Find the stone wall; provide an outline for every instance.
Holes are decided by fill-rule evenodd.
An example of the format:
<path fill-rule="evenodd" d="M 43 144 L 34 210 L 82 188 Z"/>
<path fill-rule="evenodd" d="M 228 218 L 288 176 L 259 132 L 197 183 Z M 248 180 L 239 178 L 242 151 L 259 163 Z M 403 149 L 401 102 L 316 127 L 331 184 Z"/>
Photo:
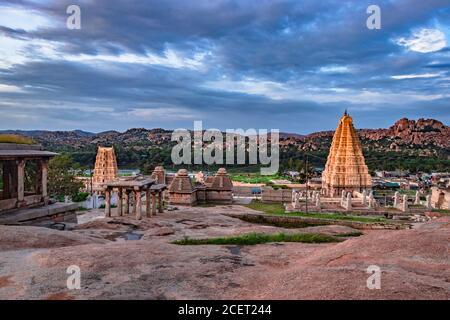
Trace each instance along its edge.
<path fill-rule="evenodd" d="M 445 209 L 450 210 L 450 189 L 445 189 L 436 187 L 432 187 L 431 200 L 431 206 L 436 209 Z"/>
<path fill-rule="evenodd" d="M 274 190 L 273 188 L 269 187 L 263 187 L 262 189 L 261 200 L 262 202 L 271 203 L 290 203 L 292 200 L 292 190 L 290 189 L 282 189 Z"/>

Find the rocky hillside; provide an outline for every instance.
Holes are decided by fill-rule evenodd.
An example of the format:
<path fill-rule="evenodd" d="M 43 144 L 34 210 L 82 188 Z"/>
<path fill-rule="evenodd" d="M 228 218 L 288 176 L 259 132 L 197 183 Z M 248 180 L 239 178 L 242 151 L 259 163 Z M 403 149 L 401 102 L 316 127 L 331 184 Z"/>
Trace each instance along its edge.
<path fill-rule="evenodd" d="M 409 120 L 405 118 L 399 120 L 391 127 L 384 129 L 362 129 L 358 130 L 364 150 L 366 161 L 370 169 L 408 168 L 413 171 L 426 170 L 450 170 L 450 128 L 439 121 L 432 119 Z M 110 131 L 95 134 L 78 130 L 74 131 L 0 131 L 0 133 L 19 134 L 31 137 L 37 142 L 42 144 L 48 150 L 59 152 L 70 152 L 76 160 L 84 165 L 91 165 L 95 158 L 96 148 L 100 145 L 105 146 L 114 145 L 117 151 L 119 165 L 126 167 L 151 167 L 155 164 L 161 164 L 166 166 L 173 165 L 170 156 L 172 144 L 171 137 L 172 131 L 159 128 L 155 129 L 133 128 L 124 132 Z M 287 163 L 289 159 L 303 159 L 305 152 L 312 153 L 314 165 L 320 167 L 324 165 L 326 160 L 334 131 L 323 131 L 304 136 L 293 133 L 280 133 L 280 147 L 281 164 Z"/>
<path fill-rule="evenodd" d="M 121 144 L 141 146 L 156 145 L 163 145 L 170 142 L 172 131 L 159 128 L 155 129 L 133 128 L 124 132 L 110 131 L 102 132 L 97 134 L 79 130 L 71 131 L 33 131 L 11 130 L 0 131 L 0 133 L 17 134 L 31 137 L 46 146 L 57 149 L 66 147 L 70 147 L 76 149 L 82 149 L 89 145 L 98 145 Z M 383 146 L 388 142 L 388 148 L 393 150 L 407 146 L 423 147 L 430 146 L 434 146 L 447 149 L 450 149 L 450 128 L 438 120 L 428 119 L 411 120 L 404 118 L 399 120 L 392 126 L 386 129 L 359 129 L 358 132 L 363 141 L 369 140 L 373 142 L 384 142 Z M 312 150 L 321 148 L 320 141 L 324 138 L 329 138 L 333 136 L 334 131 L 324 131 L 313 133 L 305 136 L 293 133 L 280 133 L 281 145 L 298 145 Z"/>

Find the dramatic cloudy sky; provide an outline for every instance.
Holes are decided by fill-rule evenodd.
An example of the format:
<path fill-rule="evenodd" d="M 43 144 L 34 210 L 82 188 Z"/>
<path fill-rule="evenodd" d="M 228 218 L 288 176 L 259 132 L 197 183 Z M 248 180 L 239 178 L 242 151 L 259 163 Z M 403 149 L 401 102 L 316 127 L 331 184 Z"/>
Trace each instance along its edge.
<path fill-rule="evenodd" d="M 61 130 L 82 129 L 96 132 L 113 129 L 122 131 L 132 127 L 192 128 L 194 120 L 202 120 L 206 128 L 278 128 L 282 131 L 304 133 L 335 128 L 339 116 L 347 108 L 354 117 L 357 127 L 374 128 L 388 126 L 401 117 L 416 118 L 436 118 L 450 125 L 450 0 L 335 1 L 219 0 L 79 0 L 24 0 L 0 1 L 0 129 L 42 129 Z M 75 3 L 81 7 L 81 30 L 69 30 L 66 26 L 66 7 Z M 371 3 L 381 7 L 381 30 L 369 30 L 366 26 L 367 8 Z"/>

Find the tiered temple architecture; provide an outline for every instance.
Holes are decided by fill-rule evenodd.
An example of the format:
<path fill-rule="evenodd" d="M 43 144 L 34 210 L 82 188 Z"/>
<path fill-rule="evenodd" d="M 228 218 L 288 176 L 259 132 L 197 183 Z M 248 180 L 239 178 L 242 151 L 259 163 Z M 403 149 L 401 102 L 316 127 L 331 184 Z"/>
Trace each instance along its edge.
<path fill-rule="evenodd" d="M 99 147 L 96 158 L 93 177 L 93 191 L 101 191 L 104 183 L 115 180 L 118 176 L 118 170 L 115 152 L 113 147 Z"/>
<path fill-rule="evenodd" d="M 161 177 L 158 181 L 158 183 L 162 183 L 162 177 L 165 177 L 165 182 L 168 186 L 168 195 L 169 203 L 175 205 L 184 205 L 191 206 L 203 203 L 208 203 L 231 204 L 233 201 L 232 189 L 233 187 L 232 182 L 225 168 L 220 168 L 214 176 L 210 176 L 203 180 L 205 182 L 198 181 L 194 184 L 186 169 L 180 169 L 175 175 L 163 174 L 163 167 L 156 167 L 152 177 L 156 178 Z"/>
<path fill-rule="evenodd" d="M 332 143 L 324 171 L 322 175 L 322 182 L 323 194 L 333 197 L 341 195 L 342 191 L 349 192 L 355 191 L 360 192 L 371 189 L 372 185 L 372 181 L 365 162 L 360 141 L 353 125 L 353 118 L 345 112 L 338 125 L 333 138 Z"/>

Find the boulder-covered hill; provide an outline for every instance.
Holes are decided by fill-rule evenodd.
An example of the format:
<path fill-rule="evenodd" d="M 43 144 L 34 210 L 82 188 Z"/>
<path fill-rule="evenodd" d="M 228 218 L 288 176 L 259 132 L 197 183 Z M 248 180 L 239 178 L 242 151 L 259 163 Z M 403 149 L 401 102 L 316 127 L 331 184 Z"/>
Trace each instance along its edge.
<path fill-rule="evenodd" d="M 155 129 L 133 128 L 124 132 L 108 131 L 95 134 L 79 130 L 71 131 L 34 131 L 12 130 L 0 131 L 0 133 L 17 134 L 31 137 L 46 148 L 52 150 L 76 150 L 80 151 L 94 148 L 98 145 L 119 145 L 125 148 L 138 149 L 153 146 L 165 146 L 170 143 L 172 130 L 167 130 L 159 128 Z M 411 120 L 405 118 L 398 120 L 392 127 L 385 129 L 358 129 L 364 147 L 380 151 L 402 151 L 406 149 L 439 149 L 450 150 L 450 128 L 438 120 L 428 119 Z M 334 131 L 323 131 L 304 136 L 296 134 L 286 133 L 280 133 L 280 142 L 282 146 L 293 146 L 303 150 L 328 150 Z"/>

